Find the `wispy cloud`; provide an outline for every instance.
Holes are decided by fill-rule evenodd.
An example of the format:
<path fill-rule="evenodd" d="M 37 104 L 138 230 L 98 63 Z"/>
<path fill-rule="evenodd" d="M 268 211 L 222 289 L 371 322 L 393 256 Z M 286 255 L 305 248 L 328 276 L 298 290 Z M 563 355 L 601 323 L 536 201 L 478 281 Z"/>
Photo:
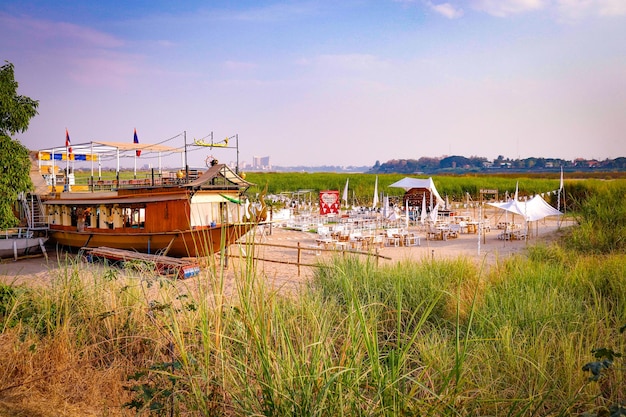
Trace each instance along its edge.
<path fill-rule="evenodd" d="M 11 38 L 0 43 L 10 53 L 20 49 L 25 50 L 34 58 L 51 62 L 55 62 L 59 69 L 69 78 L 82 85 L 95 85 L 122 88 L 128 83 L 128 77 L 139 72 L 139 66 L 140 56 L 129 53 L 124 50 L 127 46 L 125 40 L 104 32 L 72 23 L 32 18 L 25 16 L 13 16 L 0 13 L 0 26 L 12 34 Z"/>
<path fill-rule="evenodd" d="M 23 42 L 45 46 L 40 44 L 62 44 L 83 45 L 98 48 L 117 48 L 124 46 L 124 41 L 112 35 L 86 27 L 70 23 L 30 18 L 25 16 L 17 17 L 6 14 L 0 12 L 0 24 L 13 34 L 13 39 Z"/>
<path fill-rule="evenodd" d="M 106 86 L 122 89 L 128 85 L 128 78 L 133 77 L 139 72 L 138 67 L 124 56 L 106 54 L 101 57 L 78 57 L 72 59 L 72 67 L 69 71 L 70 76 L 77 82 L 86 86 Z"/>
<path fill-rule="evenodd" d="M 297 3 L 280 3 L 272 4 L 267 6 L 255 7 L 239 10 L 234 10 L 224 11 L 218 14 L 220 18 L 227 20 L 234 20 L 256 22 L 271 22 L 289 20 L 298 17 L 305 17 L 313 13 L 317 13 L 317 6 L 311 2 Z"/>
<path fill-rule="evenodd" d="M 472 6 L 476 9 L 497 17 L 505 17 L 510 15 L 523 13 L 540 10 L 546 7 L 548 2 L 545 0 L 472 0 Z"/>
<path fill-rule="evenodd" d="M 474 9 L 499 17 L 503 17 L 537 11 L 545 11 L 549 12 L 560 19 L 575 20 L 592 16 L 607 17 L 626 16 L 626 1 L 622 0 L 471 0 L 471 5 Z"/>
<path fill-rule="evenodd" d="M 626 1 L 622 0 L 600 0 L 599 3 L 598 14 L 602 16 L 626 16 Z"/>
<path fill-rule="evenodd" d="M 462 17 L 464 13 L 462 9 L 455 6 L 449 3 L 445 3 L 435 4 L 429 1 L 427 4 L 432 10 L 440 14 L 445 17 L 450 19 L 454 19 Z"/>
<path fill-rule="evenodd" d="M 310 59 L 302 59 L 297 62 L 301 65 L 344 71 L 363 71 L 388 68 L 390 64 L 374 55 L 368 54 L 358 54 L 323 54 Z"/>
<path fill-rule="evenodd" d="M 226 60 L 228 61 L 224 61 L 223 66 L 226 70 L 231 71 L 247 71 L 255 69 L 259 66 L 256 63 L 230 60 Z"/>
<path fill-rule="evenodd" d="M 557 0 L 555 6 L 559 16 L 568 19 L 573 20 L 584 18 L 588 16 L 611 17 L 626 16 L 626 1 L 622 0 Z"/>

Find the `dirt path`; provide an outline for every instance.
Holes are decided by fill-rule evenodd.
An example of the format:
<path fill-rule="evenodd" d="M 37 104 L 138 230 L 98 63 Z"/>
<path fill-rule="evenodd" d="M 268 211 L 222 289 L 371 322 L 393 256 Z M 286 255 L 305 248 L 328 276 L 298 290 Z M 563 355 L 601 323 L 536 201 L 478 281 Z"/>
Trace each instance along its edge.
<path fill-rule="evenodd" d="M 457 238 L 445 240 L 426 240 L 425 235 L 420 233 L 421 241 L 419 246 L 402 247 L 383 247 L 379 249 L 379 254 L 389 258 L 380 260 L 381 264 L 406 260 L 418 260 L 428 258 L 438 259 L 462 256 L 476 261 L 490 264 L 514 254 L 523 252 L 528 246 L 540 241 L 552 240 L 568 224 L 559 224 L 554 220 L 545 220 L 533 225 L 532 235 L 528 241 L 520 240 L 507 241 L 498 239 L 499 230 L 493 230 L 483 235 L 479 242 L 477 234 L 462 234 Z M 313 274 L 313 268 L 303 266 L 299 268 L 295 264 L 298 260 L 298 244 L 301 249 L 299 263 L 314 264 L 321 259 L 331 257 L 333 253 L 316 251 L 316 234 L 273 227 L 270 235 L 264 235 L 261 239 L 257 236 L 256 241 L 266 244 L 289 246 L 289 248 L 260 245 L 255 246 L 255 257 L 263 259 L 278 260 L 285 263 L 258 261 L 256 267 L 274 287 L 287 291 L 295 290 Z M 4 259 L 0 265 L 0 281 L 6 283 L 23 284 L 46 284 L 52 275 L 66 264 L 66 255 L 73 259 L 75 255 L 50 250 L 48 261 L 42 256 L 15 261 Z M 246 246 L 231 245 L 230 250 L 229 266 L 226 274 L 228 287 L 232 287 L 233 275 L 241 272 L 245 265 Z"/>

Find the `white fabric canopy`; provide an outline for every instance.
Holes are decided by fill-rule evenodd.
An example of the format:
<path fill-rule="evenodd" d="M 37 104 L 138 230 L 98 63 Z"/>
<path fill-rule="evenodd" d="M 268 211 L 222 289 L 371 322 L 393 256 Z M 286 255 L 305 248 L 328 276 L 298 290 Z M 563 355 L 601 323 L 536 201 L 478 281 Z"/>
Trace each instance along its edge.
<path fill-rule="evenodd" d="M 416 188 L 428 189 L 436 198 L 436 202 L 443 206 L 445 203 L 437 191 L 432 178 L 424 179 L 420 179 L 414 178 L 406 177 L 388 186 L 393 187 L 402 188 L 406 191 L 411 189 Z"/>
<path fill-rule="evenodd" d="M 514 199 L 504 203 L 488 203 L 489 205 L 520 215 L 527 221 L 537 221 L 549 216 L 562 215 L 560 211 L 554 208 L 545 201 L 540 195 L 536 195 L 535 197 L 525 202 L 514 200 Z"/>

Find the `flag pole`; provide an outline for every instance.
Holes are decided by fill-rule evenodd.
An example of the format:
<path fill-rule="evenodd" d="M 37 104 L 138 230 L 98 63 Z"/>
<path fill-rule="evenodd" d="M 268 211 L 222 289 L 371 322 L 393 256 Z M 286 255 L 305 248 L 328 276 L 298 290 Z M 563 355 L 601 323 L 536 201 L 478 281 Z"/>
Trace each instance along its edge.
<path fill-rule="evenodd" d="M 134 159 L 134 179 L 138 178 L 137 177 L 137 158 L 140 154 L 141 151 L 138 149 L 135 150 Z M 134 144 L 138 144 L 139 143 L 137 133 L 135 127 L 133 137 L 133 142 Z"/>
<path fill-rule="evenodd" d="M 70 191 L 69 172 L 69 165 L 70 155 L 72 152 L 71 143 L 68 130 L 66 127 L 66 140 L 65 144 L 66 148 L 66 165 L 65 182 L 64 191 Z"/>

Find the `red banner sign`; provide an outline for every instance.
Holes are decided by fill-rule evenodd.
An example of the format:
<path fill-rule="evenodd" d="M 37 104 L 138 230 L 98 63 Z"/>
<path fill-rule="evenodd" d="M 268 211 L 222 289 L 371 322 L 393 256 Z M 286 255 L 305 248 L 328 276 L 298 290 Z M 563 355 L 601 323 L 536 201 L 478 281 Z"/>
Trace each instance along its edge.
<path fill-rule="evenodd" d="M 338 214 L 340 209 L 339 190 L 329 190 L 325 191 L 320 191 L 320 215 L 333 214 Z"/>

